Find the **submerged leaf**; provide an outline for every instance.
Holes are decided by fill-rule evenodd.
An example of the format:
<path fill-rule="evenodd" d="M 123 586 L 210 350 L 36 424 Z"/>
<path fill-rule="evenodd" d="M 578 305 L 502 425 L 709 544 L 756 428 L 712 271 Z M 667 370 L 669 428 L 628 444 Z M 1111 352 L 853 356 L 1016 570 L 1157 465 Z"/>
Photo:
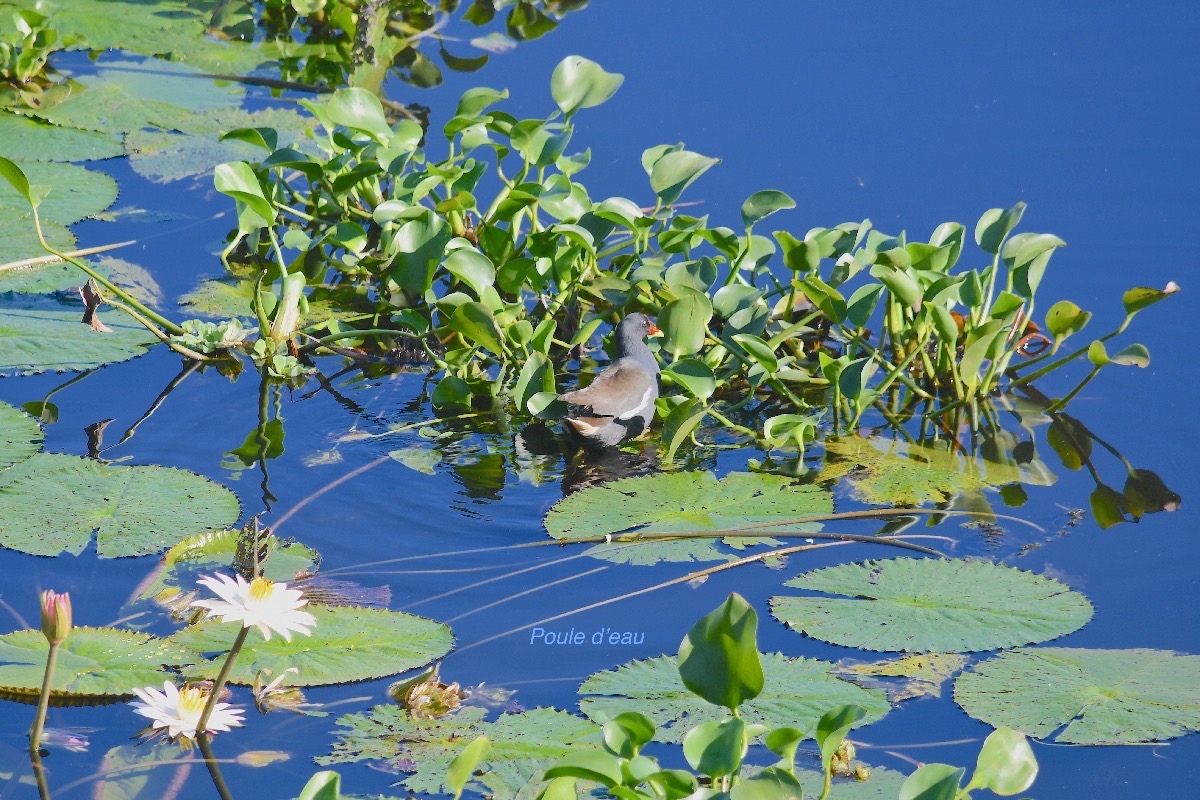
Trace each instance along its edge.
<path fill-rule="evenodd" d="M 685 688 L 674 657 L 661 656 L 647 660 L 632 661 L 613 670 L 596 673 L 585 680 L 579 690 L 581 695 L 594 695 L 581 699 L 580 708 L 589 718 L 601 723 L 630 708 L 636 708 L 651 718 L 658 727 L 656 741 L 678 743 L 693 725 L 706 721 L 718 721 L 728 716 L 727 709 L 704 702 Z M 877 721 L 891 709 L 881 692 L 868 690 L 832 675 L 833 663 L 811 659 L 788 659 L 778 652 L 761 656 L 764 681 L 761 693 L 739 706 L 738 713 L 748 723 L 760 723 L 770 727 L 791 726 L 811 735 L 820 717 L 831 708 L 844 705 L 858 705 L 867 710 L 866 723 Z"/>
<path fill-rule="evenodd" d="M 1071 744 L 1128 744 L 1165 740 L 1200 729 L 1200 699 L 1195 688 L 1200 684 L 1200 656 L 1148 649 L 1109 650 L 1074 648 L 1029 648 L 1004 653 L 977 665 L 957 679 L 954 698 L 968 714 L 996 726 L 1005 725 L 1033 737 Z"/>
<path fill-rule="evenodd" d="M 835 566 L 810 572 L 789 581 L 784 586 L 840 595 L 844 597 L 772 597 L 772 614 L 792 628 L 823 641 L 870 650 L 928 652 L 973 652 L 1051 640 L 1081 628 L 1092 616 L 1092 605 L 1083 595 L 1050 578 L 981 561 L 905 558 Z"/>
<path fill-rule="evenodd" d="M 832 496 L 824 489 L 765 474 L 733 473 L 719 481 L 708 472 L 688 472 L 622 479 L 574 493 L 558 502 L 546 516 L 545 523 L 550 535 L 564 540 L 623 532 L 646 526 L 654 532 L 698 532 L 730 529 L 767 522 L 787 523 L 774 527 L 776 531 L 816 531 L 820 525 L 798 521 L 802 516 L 832 512 Z M 731 560 L 736 557 L 721 550 L 719 538 L 600 545 L 591 551 L 593 555 L 626 563 L 647 564 L 660 561 Z M 741 546 L 771 540 L 740 537 L 723 541 Z"/>
<path fill-rule="evenodd" d="M 848 481 L 858 498 L 867 503 L 894 506 L 913 506 L 925 503 L 946 503 L 955 495 L 1011 483 L 1032 483 L 1040 485 L 1053 481 L 1053 476 L 1012 464 L 1002 464 L 981 459 L 966 459 L 951 451 L 912 445 L 903 450 L 898 443 L 883 439 L 863 439 L 856 437 L 845 437 L 838 439 L 825 439 L 826 452 L 836 456 L 836 460 L 827 460 L 819 476 L 822 481 L 849 476 Z"/>

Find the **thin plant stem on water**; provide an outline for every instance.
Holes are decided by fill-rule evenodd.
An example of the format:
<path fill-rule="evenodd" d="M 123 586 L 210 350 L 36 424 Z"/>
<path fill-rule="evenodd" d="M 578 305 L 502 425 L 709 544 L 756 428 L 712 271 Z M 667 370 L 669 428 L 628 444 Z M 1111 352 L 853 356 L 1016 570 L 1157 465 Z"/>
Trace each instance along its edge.
<path fill-rule="evenodd" d="M 317 621 L 313 615 L 300 609 L 307 603 L 300 590 L 289 589 L 286 583 L 277 583 L 261 576 L 249 581 L 239 575 L 231 578 L 218 572 L 214 577 L 200 579 L 199 583 L 213 591 L 220 599 L 195 601 L 190 605 L 205 609 L 209 618 L 220 617 L 223 622 L 240 621 L 242 626 L 218 675 L 196 729 L 198 734 L 204 733 L 229 675 L 251 627 L 257 627 L 267 641 L 275 631 L 290 642 L 293 630 L 307 636 Z"/>
<path fill-rule="evenodd" d="M 63 641 L 67 638 L 72 628 L 72 608 L 69 594 L 46 590 L 41 593 L 41 629 L 48 642 L 48 652 L 42 687 L 34 722 L 30 732 L 30 755 L 37 759 L 46 717 L 53 682 L 58 650 Z"/>

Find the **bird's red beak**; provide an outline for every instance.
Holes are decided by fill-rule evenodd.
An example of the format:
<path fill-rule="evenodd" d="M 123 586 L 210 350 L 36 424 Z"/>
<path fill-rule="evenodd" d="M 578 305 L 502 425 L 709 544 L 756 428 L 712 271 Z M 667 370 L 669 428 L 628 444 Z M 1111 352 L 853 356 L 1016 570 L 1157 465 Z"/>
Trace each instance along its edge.
<path fill-rule="evenodd" d="M 661 329 L 656 326 L 653 322 L 648 322 L 648 334 L 651 336 L 655 336 L 661 334 Z"/>

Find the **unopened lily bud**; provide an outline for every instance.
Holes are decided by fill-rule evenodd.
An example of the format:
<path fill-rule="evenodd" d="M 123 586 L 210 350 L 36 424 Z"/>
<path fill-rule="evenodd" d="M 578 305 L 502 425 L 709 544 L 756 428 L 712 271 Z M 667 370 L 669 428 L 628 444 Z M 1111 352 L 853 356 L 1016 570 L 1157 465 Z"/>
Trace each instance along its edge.
<path fill-rule="evenodd" d="M 46 590 L 41 593 L 41 630 L 51 644 L 59 644 L 66 639 L 72 628 L 72 609 L 69 593 L 58 593 L 52 590 Z"/>

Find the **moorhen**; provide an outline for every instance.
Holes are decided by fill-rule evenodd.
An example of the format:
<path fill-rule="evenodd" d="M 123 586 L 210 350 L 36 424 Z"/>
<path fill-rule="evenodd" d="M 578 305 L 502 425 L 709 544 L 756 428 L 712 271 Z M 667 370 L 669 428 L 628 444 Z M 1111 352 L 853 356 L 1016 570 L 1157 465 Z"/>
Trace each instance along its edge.
<path fill-rule="evenodd" d="M 659 391 L 659 364 L 643 339 L 648 335 L 655 335 L 661 332 L 643 313 L 634 313 L 625 317 L 615 328 L 616 360 L 598 374 L 588 387 L 560 395 L 559 399 L 583 409 L 583 415 L 563 418 L 566 429 L 578 435 L 587 444 L 612 446 L 641 434 L 648 426 L 653 416 Z"/>

